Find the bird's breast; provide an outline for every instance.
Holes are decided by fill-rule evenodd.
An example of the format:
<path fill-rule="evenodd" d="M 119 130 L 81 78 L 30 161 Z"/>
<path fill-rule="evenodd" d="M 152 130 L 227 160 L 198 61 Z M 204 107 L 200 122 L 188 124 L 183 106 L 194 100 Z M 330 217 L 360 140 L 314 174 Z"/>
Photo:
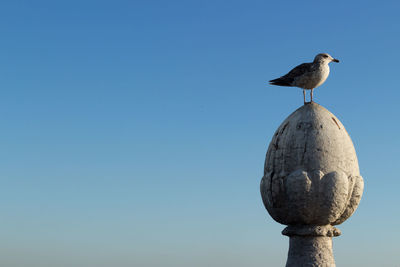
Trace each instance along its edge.
<path fill-rule="evenodd" d="M 328 65 L 325 67 L 320 69 L 316 74 L 316 83 L 314 88 L 318 87 L 319 86 L 325 82 L 329 75 L 330 70 Z"/>

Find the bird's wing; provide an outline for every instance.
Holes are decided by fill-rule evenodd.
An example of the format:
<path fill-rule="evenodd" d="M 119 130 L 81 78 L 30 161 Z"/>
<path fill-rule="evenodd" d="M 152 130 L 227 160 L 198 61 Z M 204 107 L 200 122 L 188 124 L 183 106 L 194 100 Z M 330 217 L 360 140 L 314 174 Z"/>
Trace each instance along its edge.
<path fill-rule="evenodd" d="M 292 69 L 289 73 L 283 76 L 284 77 L 288 79 L 293 79 L 297 77 L 301 76 L 306 73 L 312 71 L 312 63 L 304 63 L 302 64 L 301 64 Z"/>
<path fill-rule="evenodd" d="M 276 85 L 288 86 L 292 86 L 294 79 L 305 74 L 305 73 L 313 71 L 312 70 L 312 63 L 305 63 L 301 64 L 292 69 L 290 72 L 283 76 L 277 79 L 273 80 L 270 81 L 271 84 Z"/>

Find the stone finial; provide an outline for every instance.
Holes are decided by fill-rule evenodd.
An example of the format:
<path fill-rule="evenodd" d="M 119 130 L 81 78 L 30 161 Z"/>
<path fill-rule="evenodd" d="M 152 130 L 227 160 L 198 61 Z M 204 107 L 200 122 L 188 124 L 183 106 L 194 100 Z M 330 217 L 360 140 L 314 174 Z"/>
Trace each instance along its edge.
<path fill-rule="evenodd" d="M 264 175 L 261 181 L 261 193 L 264 204 L 272 218 L 282 224 L 288 225 L 282 233 L 290 237 L 290 244 L 287 266 L 335 266 L 332 249 L 332 236 L 340 236 L 340 231 L 333 226 L 342 223 L 351 216 L 359 204 L 363 190 L 363 180 L 360 175 L 356 153 L 350 137 L 341 122 L 330 112 L 316 103 L 311 103 L 301 107 L 291 114 L 281 125 L 275 133 L 268 149 L 265 164 Z"/>

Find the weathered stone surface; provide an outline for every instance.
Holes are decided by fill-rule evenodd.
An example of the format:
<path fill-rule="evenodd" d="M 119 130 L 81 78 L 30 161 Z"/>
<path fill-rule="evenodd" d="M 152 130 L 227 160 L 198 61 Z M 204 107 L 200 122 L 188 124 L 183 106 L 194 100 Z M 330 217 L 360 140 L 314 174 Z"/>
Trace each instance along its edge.
<path fill-rule="evenodd" d="M 354 212 L 361 198 L 363 187 L 363 180 L 360 175 L 357 158 L 351 139 L 341 122 L 330 112 L 316 103 L 312 103 L 303 106 L 290 115 L 281 125 L 276 132 L 269 146 L 266 158 L 264 176 L 261 182 L 261 191 L 264 204 L 271 215 L 276 221 L 287 225 L 296 224 L 335 225 L 343 222 Z"/>
<path fill-rule="evenodd" d="M 290 238 L 288 258 L 286 266 L 300 267 L 334 267 L 335 263 L 333 255 L 332 244 L 332 238 L 320 236 L 316 237 L 312 236 L 307 237 L 299 236 L 294 236 Z"/>
<path fill-rule="evenodd" d="M 363 190 L 363 180 L 359 172 L 358 162 L 354 147 L 350 137 L 341 122 L 330 112 L 316 103 L 312 103 L 300 107 L 283 122 L 274 135 L 267 152 L 263 177 L 261 181 L 261 193 L 264 204 L 271 216 L 278 222 L 289 226 L 282 233 L 291 237 L 291 242 L 289 255 L 295 255 L 294 251 L 302 251 L 301 248 L 297 249 L 295 244 L 309 244 L 311 248 L 314 241 L 316 247 L 321 245 L 325 250 L 331 247 L 331 237 L 340 235 L 340 231 L 333 226 L 341 223 L 351 216 L 359 204 Z M 288 261 L 286 266 L 334 266 L 333 253 L 331 257 L 317 256 L 322 260 L 311 263 L 320 265 L 302 265 L 298 261 L 297 265 L 291 265 L 292 259 Z"/>

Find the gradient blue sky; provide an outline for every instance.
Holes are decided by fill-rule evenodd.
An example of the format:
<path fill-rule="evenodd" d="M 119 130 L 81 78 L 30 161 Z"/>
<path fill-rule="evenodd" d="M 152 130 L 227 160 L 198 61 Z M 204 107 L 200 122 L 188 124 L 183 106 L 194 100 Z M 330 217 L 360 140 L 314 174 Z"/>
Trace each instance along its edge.
<path fill-rule="evenodd" d="M 333 239 L 337 266 L 396 266 L 400 263 L 398 226 L 400 218 L 399 198 L 399 89 L 400 5 L 398 1 L 170 1 L 15 1 L 0 2 L 0 180 L 0 266 L 12 267 L 191 266 L 284 266 L 289 240 L 279 232 L 285 227 L 273 221 L 262 205 L 259 189 L 266 150 L 274 131 L 287 116 L 302 104 L 301 89 L 268 86 L 267 81 L 283 74 L 299 63 L 311 61 L 318 52 L 327 52 L 342 61 L 331 65 L 331 74 L 326 83 L 315 91 L 315 100 L 340 118 L 352 137 L 358 154 L 361 173 L 365 180 L 364 196 L 356 213 L 340 227 L 344 235 Z"/>

